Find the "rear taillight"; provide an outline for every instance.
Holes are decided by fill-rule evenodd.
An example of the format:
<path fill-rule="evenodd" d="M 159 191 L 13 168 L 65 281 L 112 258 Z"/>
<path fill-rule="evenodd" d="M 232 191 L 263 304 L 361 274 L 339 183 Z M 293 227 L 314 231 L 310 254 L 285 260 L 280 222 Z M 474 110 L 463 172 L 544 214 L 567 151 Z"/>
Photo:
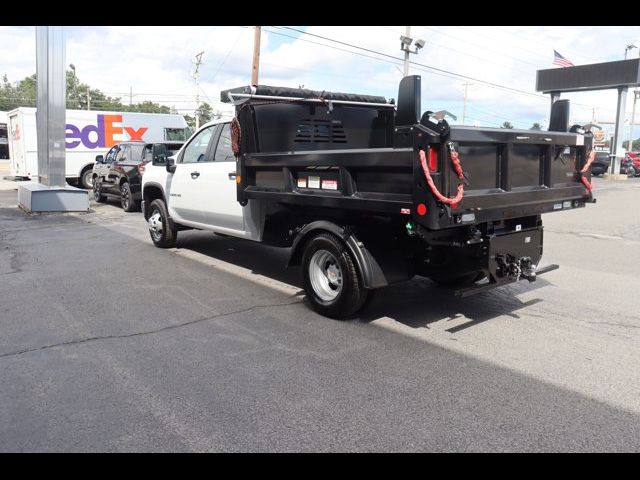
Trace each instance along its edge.
<path fill-rule="evenodd" d="M 437 150 L 433 148 L 429 148 L 428 161 L 428 165 L 430 172 L 436 172 L 438 167 L 437 162 Z"/>

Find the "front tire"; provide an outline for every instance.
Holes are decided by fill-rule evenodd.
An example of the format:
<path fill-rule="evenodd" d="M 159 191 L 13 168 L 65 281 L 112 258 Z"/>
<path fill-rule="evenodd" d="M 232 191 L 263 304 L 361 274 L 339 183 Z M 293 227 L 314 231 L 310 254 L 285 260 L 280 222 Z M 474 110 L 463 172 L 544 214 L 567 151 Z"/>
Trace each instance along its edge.
<path fill-rule="evenodd" d="M 157 199 L 152 201 L 149 207 L 149 216 L 147 220 L 151 238 L 155 246 L 161 248 L 170 248 L 175 246 L 177 239 L 177 230 L 175 224 L 170 220 L 165 203 L 162 199 Z"/>
<path fill-rule="evenodd" d="M 124 182 L 120 187 L 120 191 L 121 203 L 122 207 L 125 212 L 134 212 L 137 208 L 137 202 L 133 198 L 130 186 L 128 182 Z"/>
<path fill-rule="evenodd" d="M 308 301 L 313 309 L 322 315 L 333 318 L 344 318 L 358 311 L 366 301 L 369 291 L 364 288 L 362 277 L 350 252 L 344 243 L 334 235 L 329 233 L 320 233 L 309 240 L 305 248 L 302 264 L 303 268 L 303 282 Z"/>

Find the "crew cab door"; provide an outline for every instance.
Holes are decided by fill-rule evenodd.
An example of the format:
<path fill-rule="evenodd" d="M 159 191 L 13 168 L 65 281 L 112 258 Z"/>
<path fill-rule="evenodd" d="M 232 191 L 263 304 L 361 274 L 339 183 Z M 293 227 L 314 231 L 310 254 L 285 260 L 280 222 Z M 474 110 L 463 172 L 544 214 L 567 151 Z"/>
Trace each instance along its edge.
<path fill-rule="evenodd" d="M 127 163 L 131 155 L 131 147 L 127 144 L 120 144 L 120 147 L 115 157 L 114 161 L 110 163 L 105 183 L 107 191 L 114 193 L 119 193 L 119 182 L 121 175 L 122 165 Z"/>
<path fill-rule="evenodd" d="M 106 183 L 108 175 L 111 165 L 115 159 L 121 146 L 116 145 L 111 148 L 103 158 L 103 163 L 95 163 L 93 168 L 94 172 L 97 176 L 98 181 L 102 183 L 102 187 L 106 189 L 108 186 Z"/>
<path fill-rule="evenodd" d="M 244 232 L 243 207 L 237 202 L 236 183 L 236 162 L 231 146 L 230 122 L 219 125 L 214 135 L 209 156 L 210 161 L 198 167 L 200 174 L 198 179 L 199 187 L 207 198 L 201 204 L 205 224 Z"/>
<path fill-rule="evenodd" d="M 203 128 L 195 134 L 178 155 L 175 165 L 175 172 L 168 177 L 168 204 L 169 214 L 178 221 L 204 224 L 204 218 L 201 208 L 202 203 L 209 201 L 206 193 L 200 186 L 199 180 L 203 170 L 203 166 L 208 163 L 211 143 L 216 129 L 216 124 Z"/>

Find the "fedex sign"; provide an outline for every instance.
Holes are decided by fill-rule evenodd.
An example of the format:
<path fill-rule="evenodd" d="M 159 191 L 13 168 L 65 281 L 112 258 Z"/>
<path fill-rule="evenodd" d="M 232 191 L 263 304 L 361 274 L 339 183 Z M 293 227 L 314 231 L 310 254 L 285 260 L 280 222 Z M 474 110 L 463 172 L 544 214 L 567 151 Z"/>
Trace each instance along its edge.
<path fill-rule="evenodd" d="M 122 122 L 122 115 L 118 114 L 97 114 L 97 125 L 88 125 L 81 129 L 77 126 L 73 124 L 66 124 L 66 148 L 71 149 L 78 147 L 81 143 L 84 147 L 91 149 L 100 148 L 109 148 L 122 140 L 114 138 L 117 135 L 122 135 L 125 130 L 132 140 L 143 140 L 143 135 L 148 130 L 147 126 L 136 129 L 126 126 L 121 126 Z"/>

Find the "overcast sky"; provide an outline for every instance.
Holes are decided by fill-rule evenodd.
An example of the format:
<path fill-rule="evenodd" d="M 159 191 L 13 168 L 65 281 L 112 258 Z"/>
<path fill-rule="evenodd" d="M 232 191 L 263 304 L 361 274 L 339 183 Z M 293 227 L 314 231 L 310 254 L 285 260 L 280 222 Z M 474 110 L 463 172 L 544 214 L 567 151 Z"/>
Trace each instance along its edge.
<path fill-rule="evenodd" d="M 548 97 L 535 93 L 535 73 L 537 69 L 560 68 L 552 65 L 554 48 L 576 65 L 624 59 L 626 45 L 640 45 L 640 27 L 509 27 L 411 26 L 411 37 L 424 39 L 427 45 L 411 59 L 427 66 L 524 91 L 517 93 L 469 80 L 465 124 L 500 126 L 506 119 L 519 128 L 529 128 L 534 121 L 546 125 L 549 106 Z M 67 37 L 66 64 L 73 63 L 81 81 L 128 102 L 131 88 L 133 102 L 151 100 L 174 107 L 181 113 L 192 113 L 195 104 L 194 61 L 197 53 L 204 50 L 200 84 L 200 98 L 213 104 L 219 101 L 219 90 L 248 84 L 250 80 L 254 27 L 130 27 L 65 27 Z M 312 89 L 381 95 L 395 99 L 403 68 L 400 61 L 346 45 L 350 44 L 394 57 L 401 57 L 399 36 L 405 33 L 405 26 L 346 27 L 263 27 L 259 84 L 295 87 L 302 85 Z M 0 74 L 6 74 L 12 82 L 35 72 L 35 27 L 0 27 Z M 458 116 L 458 123 L 462 123 L 464 87 L 465 80 L 418 66 L 412 66 L 411 72 L 422 76 L 423 109 L 450 111 Z M 572 122 L 583 124 L 595 118 L 598 122 L 613 121 L 616 97 L 614 90 L 595 93 L 569 94 L 562 97 L 572 99 Z M 633 94 L 629 94 L 627 111 L 630 118 Z M 638 57 L 638 48 L 629 51 L 629 56 Z"/>

